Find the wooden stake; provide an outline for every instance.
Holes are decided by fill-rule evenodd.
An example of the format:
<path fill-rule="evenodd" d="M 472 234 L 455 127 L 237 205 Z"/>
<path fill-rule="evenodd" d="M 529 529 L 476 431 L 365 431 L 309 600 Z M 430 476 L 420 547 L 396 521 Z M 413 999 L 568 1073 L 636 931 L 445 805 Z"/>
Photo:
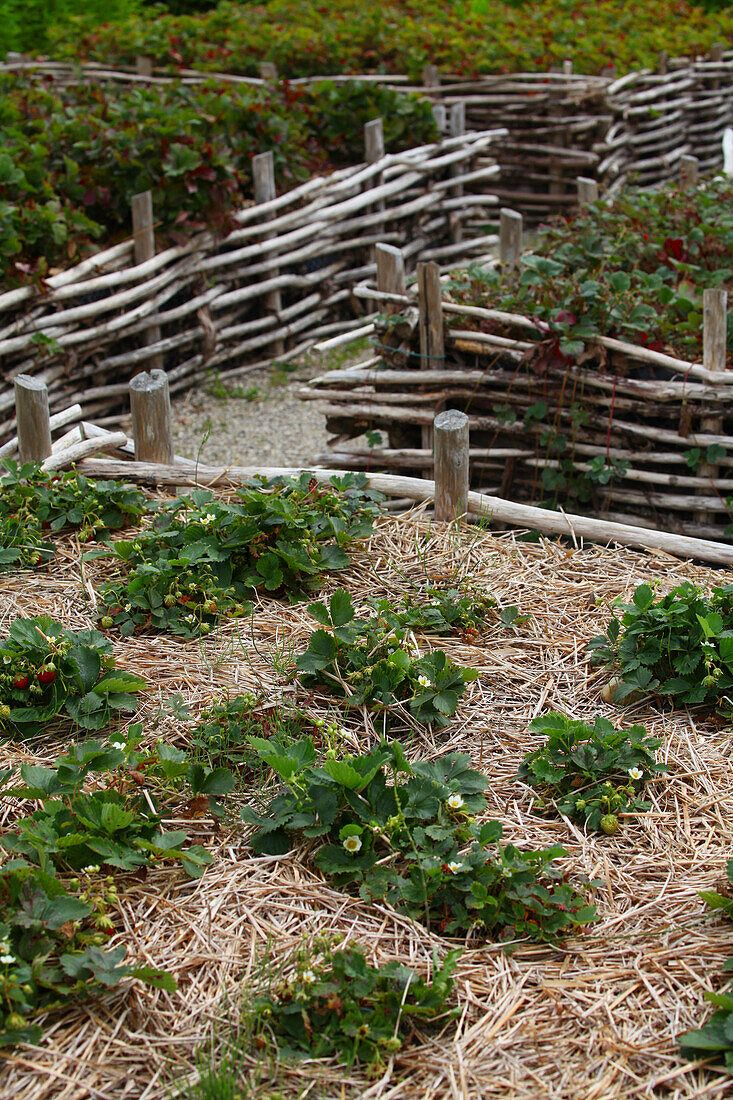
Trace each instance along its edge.
<path fill-rule="evenodd" d="M 502 208 L 500 212 L 500 238 L 499 245 L 501 269 L 506 270 L 518 267 L 521 259 L 522 248 L 523 219 L 521 214 L 508 208 Z"/>
<path fill-rule="evenodd" d="M 278 79 L 278 71 L 277 67 L 274 63 L 266 61 L 261 61 L 259 68 L 261 79 L 269 83 L 276 83 Z"/>
<path fill-rule="evenodd" d="M 386 244 L 377 244 L 375 249 L 377 270 L 377 289 L 386 294 L 393 293 L 403 297 L 406 293 L 405 269 L 403 253 L 399 248 Z M 398 312 L 402 309 L 401 303 L 387 300 L 384 304 L 384 308 L 389 311 Z"/>
<path fill-rule="evenodd" d="M 432 106 L 432 111 L 436 124 L 441 136 L 444 134 L 447 124 L 447 113 L 446 106 L 441 103 L 434 103 Z"/>
<path fill-rule="evenodd" d="M 445 354 L 440 267 L 435 261 L 418 263 L 417 268 L 421 369 L 429 369 L 444 362 Z M 431 426 L 423 425 L 421 432 L 423 448 L 431 448 L 433 444 L 433 432 Z"/>
<path fill-rule="evenodd" d="M 427 88 L 436 88 L 440 86 L 440 74 L 437 66 L 433 64 L 428 64 L 424 66 L 422 74 L 423 86 Z"/>
<path fill-rule="evenodd" d="M 52 447 L 47 383 L 24 374 L 19 374 L 14 380 L 19 460 L 21 464 L 28 462 L 41 464 L 51 453 Z"/>
<path fill-rule="evenodd" d="M 144 55 L 138 55 L 136 58 L 136 72 L 138 76 L 146 78 L 151 78 L 153 74 L 153 61 L 151 57 Z"/>
<path fill-rule="evenodd" d="M 380 160 L 384 156 L 385 152 L 383 128 L 383 122 L 382 118 L 377 118 L 367 122 L 364 126 L 365 158 L 367 163 L 374 163 Z M 377 186 L 376 183 L 371 186 Z"/>
<path fill-rule="evenodd" d="M 663 49 L 659 51 L 658 56 L 657 70 L 660 75 L 666 75 L 668 71 L 668 51 Z"/>
<path fill-rule="evenodd" d="M 578 203 L 581 210 L 585 209 L 593 203 L 597 202 L 599 195 L 598 184 L 596 180 L 584 177 L 578 177 L 577 181 L 578 191 Z"/>
<path fill-rule="evenodd" d="M 153 370 L 149 372 L 141 372 L 131 380 L 129 386 L 132 421 L 132 432 L 135 445 L 135 455 L 137 461 L 168 464 L 173 462 L 173 448 L 171 426 L 171 410 L 168 379 L 167 374 L 161 370 Z"/>
<path fill-rule="evenodd" d="M 465 413 L 452 409 L 439 413 L 434 420 L 435 502 L 435 520 L 441 522 L 454 522 L 466 513 L 469 488 L 469 418 Z"/>
<path fill-rule="evenodd" d="M 274 168 L 274 159 L 272 151 L 267 151 L 253 156 L 252 160 L 254 199 L 256 204 L 272 202 L 276 196 L 276 190 Z M 282 298 L 280 289 L 276 289 L 267 293 L 265 300 L 265 307 L 276 314 L 282 310 Z M 272 349 L 273 358 L 277 359 L 283 355 L 285 345 L 283 339 L 273 340 Z M 264 276 L 267 280 L 277 278 L 280 273 L 278 266 L 274 266 L 268 269 Z M 263 242 L 269 238 L 264 234 L 261 238 Z"/>
<path fill-rule="evenodd" d="M 152 259 L 156 253 L 152 192 L 146 191 L 132 196 L 131 202 L 134 251 L 134 265 L 139 265 Z M 161 331 L 159 326 L 152 326 L 142 332 L 142 343 L 146 346 L 157 343 L 161 340 Z M 161 355 L 156 355 L 150 359 L 151 369 L 161 369 L 163 360 Z"/>
<path fill-rule="evenodd" d="M 449 137 L 459 137 L 465 134 L 466 124 L 465 120 L 466 116 L 464 101 L 459 101 L 451 106 L 449 126 Z M 460 207 L 449 214 L 449 225 L 452 243 L 459 243 L 463 237 L 462 215 Z M 452 198 L 460 198 L 464 192 L 462 184 L 457 184 L 450 188 L 450 194 Z M 450 170 L 451 177 L 461 175 L 465 170 L 463 165 L 453 165 Z"/>
<path fill-rule="evenodd" d="M 680 190 L 687 190 L 697 185 L 699 176 L 699 162 L 697 157 L 685 155 L 680 158 L 679 165 L 679 186 Z"/>
<path fill-rule="evenodd" d="M 564 75 L 573 75 L 573 63 L 572 59 L 566 58 L 563 62 L 563 68 L 562 70 Z"/>
<path fill-rule="evenodd" d="M 727 338 L 727 293 L 726 289 L 708 288 L 703 291 L 703 366 L 708 370 L 721 373 L 726 370 Z M 711 417 L 701 417 L 701 433 L 718 434 L 722 432 L 723 420 L 719 415 Z M 716 464 L 703 463 L 697 472 L 703 476 L 708 476 L 713 484 L 719 473 L 719 468 Z M 698 510 L 695 514 L 697 521 L 704 523 L 709 519 L 707 512 Z M 703 489 L 699 492 L 703 494 L 708 490 Z"/>

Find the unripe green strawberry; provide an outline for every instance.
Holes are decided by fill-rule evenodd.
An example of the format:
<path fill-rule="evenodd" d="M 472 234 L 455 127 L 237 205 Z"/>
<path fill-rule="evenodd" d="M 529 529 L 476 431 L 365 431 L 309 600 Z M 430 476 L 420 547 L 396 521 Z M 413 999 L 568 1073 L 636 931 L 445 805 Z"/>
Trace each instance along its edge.
<path fill-rule="evenodd" d="M 177 601 L 176 596 L 172 594 L 169 594 L 164 597 L 164 605 L 169 608 L 174 607 Z"/>
<path fill-rule="evenodd" d="M 586 802 L 583 798 L 576 801 L 575 806 L 577 810 L 582 812 L 586 807 Z"/>
<path fill-rule="evenodd" d="M 103 628 L 109 628 L 113 626 L 114 621 L 112 617 L 108 615 L 106 615 L 101 618 L 100 623 Z"/>
<path fill-rule="evenodd" d="M 618 831 L 619 825 L 618 817 L 614 814 L 606 814 L 601 819 L 600 825 L 603 832 L 608 835 L 613 835 Z"/>
<path fill-rule="evenodd" d="M 202 622 L 199 627 L 200 633 L 204 634 L 208 634 L 211 628 L 208 623 Z"/>
<path fill-rule="evenodd" d="M 26 1024 L 25 1018 L 19 1013 L 11 1012 L 5 1019 L 5 1028 L 8 1030 L 19 1030 L 25 1028 Z"/>

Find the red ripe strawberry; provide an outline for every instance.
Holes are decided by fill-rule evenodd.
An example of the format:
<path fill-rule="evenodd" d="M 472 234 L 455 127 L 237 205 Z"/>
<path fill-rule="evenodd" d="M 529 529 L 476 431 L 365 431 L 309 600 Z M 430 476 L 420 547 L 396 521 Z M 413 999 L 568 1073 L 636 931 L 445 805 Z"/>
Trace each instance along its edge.
<path fill-rule="evenodd" d="M 13 684 L 14 687 L 22 690 L 28 687 L 29 683 L 29 676 L 24 673 L 19 673 L 14 677 Z"/>
<path fill-rule="evenodd" d="M 56 670 L 51 666 L 43 666 L 39 671 L 37 675 L 38 681 L 43 685 L 48 685 L 54 681 L 56 674 Z"/>

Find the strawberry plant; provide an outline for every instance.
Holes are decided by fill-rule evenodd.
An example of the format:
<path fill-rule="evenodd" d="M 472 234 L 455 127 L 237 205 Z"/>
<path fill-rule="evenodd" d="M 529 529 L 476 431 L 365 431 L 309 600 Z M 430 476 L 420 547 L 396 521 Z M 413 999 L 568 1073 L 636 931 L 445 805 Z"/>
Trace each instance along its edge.
<path fill-rule="evenodd" d="M 551 810 L 592 829 L 612 835 L 619 829 L 619 815 L 640 813 L 650 809 L 650 804 L 639 798 L 644 782 L 666 771 L 666 766 L 657 762 L 655 754 L 661 743 L 658 739 L 647 737 L 643 726 L 637 725 L 618 731 L 605 719 L 597 717 L 593 726 L 552 711 L 536 718 L 529 723 L 531 732 L 547 736 L 547 741 L 543 746 L 527 754 L 518 769 L 518 775 L 541 793 L 533 805 L 541 811 Z"/>
<path fill-rule="evenodd" d="M 592 660 L 616 671 L 618 679 L 614 692 L 614 701 L 622 702 L 633 693 L 651 694 L 668 698 L 676 706 L 696 706 L 719 707 L 729 710 L 733 704 L 733 585 L 713 588 L 709 597 L 690 582 L 685 582 L 657 601 L 653 591 L 646 583 L 637 587 L 630 604 L 620 603 L 621 618 L 613 617 L 605 633 L 591 640 L 588 649 Z"/>
<path fill-rule="evenodd" d="M 144 514 L 147 509 L 146 497 L 137 489 L 122 483 L 89 479 L 75 471 L 45 472 L 36 464 L 19 465 L 5 458 L 0 464 L 6 471 L 0 479 L 0 568 L 22 568 L 48 562 L 53 555 L 53 545 L 47 541 L 51 534 L 71 529 L 77 530 L 80 541 L 106 540 L 109 532 L 128 525 Z"/>
<path fill-rule="evenodd" d="M 704 998 L 718 1008 L 701 1028 L 683 1033 L 678 1039 L 683 1054 L 692 1059 L 708 1058 L 715 1063 L 721 1063 L 729 1074 L 733 1073 L 733 995 L 726 991 L 716 993 L 705 991 Z M 733 883 L 733 859 L 730 859 L 726 868 L 728 882 L 724 882 L 720 889 L 725 892 L 713 891 L 703 891 L 700 895 L 711 909 L 723 912 L 728 919 L 733 918 L 733 895 L 730 884 Z M 733 970 L 733 959 L 729 959 L 725 965 L 726 972 Z"/>
<path fill-rule="evenodd" d="M 345 567 L 350 560 L 345 548 L 371 530 L 377 495 L 363 491 L 364 477 L 350 474 L 323 488 L 306 474 L 297 479 L 258 484 L 240 489 L 230 504 L 216 499 L 212 493 L 201 489 L 160 508 L 152 524 L 132 541 L 117 540 L 108 551 L 129 568 L 126 578 L 103 588 L 104 610 L 100 621 L 104 627 L 116 625 L 124 636 L 143 630 L 164 630 L 186 637 L 208 633 L 220 614 L 245 614 L 248 600 L 256 590 L 296 596 L 320 585 L 324 572 Z"/>
<path fill-rule="evenodd" d="M 285 789 L 275 797 L 264 815 L 247 806 L 242 812 L 243 820 L 257 827 L 251 843 L 256 852 L 284 854 L 301 838 L 322 841 L 315 854 L 316 865 L 339 887 L 355 887 L 364 899 L 383 900 L 435 930 L 450 935 L 469 935 L 506 941 L 526 937 L 550 942 L 595 918 L 595 911 L 553 863 L 566 852 L 560 847 L 524 852 L 511 844 L 501 845 L 502 827 L 496 820 L 479 824 L 475 817 L 486 810 L 485 777 L 470 767 L 468 756 L 454 752 L 436 760 L 408 762 L 398 742 L 384 743 L 364 755 L 338 757 L 332 749 L 319 766 L 311 737 L 289 746 L 253 737 L 253 747 L 282 780 Z"/>
<path fill-rule="evenodd" d="M 111 921 L 106 914 L 108 903 L 117 900 L 110 888 L 102 891 L 90 889 L 82 893 L 69 891 L 54 875 L 16 860 L 0 869 L 0 979 L 3 995 L 0 1005 L 0 1046 L 39 1042 L 43 1030 L 35 1017 L 52 1009 L 81 1000 L 115 987 L 125 978 L 134 977 L 158 988 L 175 991 L 175 982 L 169 974 L 149 966 L 135 967 L 124 963 L 125 946 L 104 949 Z"/>
<path fill-rule="evenodd" d="M 296 666 L 301 682 L 307 686 L 322 686 L 345 700 L 347 705 L 357 707 L 367 706 L 387 712 L 407 707 L 411 715 L 419 722 L 441 726 L 454 714 L 466 683 L 477 678 L 477 672 L 453 663 L 442 650 L 434 650 L 421 656 L 410 641 L 410 622 L 415 623 L 423 612 L 416 611 L 394 614 L 386 609 L 369 619 L 357 619 L 348 591 L 340 589 L 332 596 L 328 607 L 320 602 L 310 604 L 308 610 L 325 627 L 312 633 L 306 651 L 297 658 Z M 440 611 L 440 605 L 436 604 L 431 609 L 434 621 L 447 624 Z"/>
<path fill-rule="evenodd" d="M 402 596 L 396 606 L 388 599 L 368 598 L 365 602 L 379 623 L 392 628 L 440 634 L 460 633 L 468 640 L 476 637 L 491 625 L 500 624 L 506 626 L 525 623 L 529 617 L 519 615 L 518 609 L 513 605 L 499 610 L 496 600 L 482 592 L 471 589 L 462 590 L 427 587 L 420 594 L 421 599 L 417 600 L 412 594 Z"/>
<path fill-rule="evenodd" d="M 135 694 L 148 685 L 141 677 L 116 668 L 109 642 L 96 630 L 72 632 L 45 615 L 30 619 L 17 619 L 12 622 L 6 638 L 0 640 L 0 729 L 5 737 L 30 736 L 44 731 L 49 723 L 59 717 L 70 718 L 74 725 L 89 730 L 96 730 L 107 724 L 116 714 L 135 710 L 136 704 Z"/>
<path fill-rule="evenodd" d="M 274 984 L 268 993 L 256 998 L 248 1014 L 252 1027 L 255 1047 L 261 1052 L 274 1048 L 284 1056 L 337 1057 L 340 1064 L 362 1063 L 369 1067 L 371 1076 L 377 1076 L 384 1068 L 384 1059 L 404 1048 L 415 1036 L 416 1026 L 444 1022 L 457 1013 L 446 1005 L 452 990 L 452 975 L 459 952 L 448 952 L 442 964 L 434 962 L 432 981 L 428 982 L 413 970 L 395 961 L 376 967 L 370 965 L 358 947 L 336 949 L 327 944 L 317 954 L 304 949 L 300 954 L 295 975 L 289 980 Z"/>
<path fill-rule="evenodd" d="M 23 817 L 0 838 L 1 846 L 20 860 L 20 864 L 36 864 L 44 871 L 76 871 L 101 865 L 129 872 L 165 860 L 178 860 L 191 878 L 200 877 L 212 857 L 204 847 L 188 844 L 185 830 L 164 830 L 161 816 L 145 786 L 140 766 L 145 758 L 129 760 L 125 748 L 90 741 L 75 745 L 50 768 L 21 764 L 19 771 L 21 786 L 9 786 L 13 769 L 0 770 L 1 795 L 6 798 L 34 800 L 39 805 L 30 815 Z M 220 773 L 199 774 L 193 769 L 194 793 L 222 794 L 231 789 L 231 778 Z M 96 785 L 90 792 L 83 789 L 86 779 L 111 776 L 107 786 Z M 173 775 L 178 772 L 175 752 L 161 757 L 162 772 L 170 759 Z"/>
<path fill-rule="evenodd" d="M 261 760 L 250 743 L 251 736 L 276 738 L 285 743 L 291 743 L 303 733 L 306 717 L 298 711 L 289 712 L 281 706 L 263 708 L 264 701 L 249 693 L 243 693 L 214 704 L 202 711 L 197 724 L 187 735 L 186 741 L 194 754 L 210 764 L 216 762 L 241 771 L 263 775 L 265 770 Z"/>

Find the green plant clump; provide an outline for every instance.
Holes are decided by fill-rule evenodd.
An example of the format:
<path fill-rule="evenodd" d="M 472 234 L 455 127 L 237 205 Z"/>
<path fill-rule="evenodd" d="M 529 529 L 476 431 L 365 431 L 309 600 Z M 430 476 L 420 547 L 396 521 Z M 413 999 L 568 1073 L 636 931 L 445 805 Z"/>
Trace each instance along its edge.
<path fill-rule="evenodd" d="M 131 541 L 117 540 L 108 551 L 127 566 L 127 577 L 102 589 L 104 608 L 100 622 L 105 629 L 115 625 L 124 636 L 146 630 L 163 630 L 186 637 L 207 634 L 220 614 L 243 615 L 248 609 L 246 601 L 257 590 L 296 597 L 319 586 L 325 572 L 345 567 L 350 560 L 346 548 L 370 532 L 379 495 L 363 491 L 364 476 L 346 475 L 324 488 L 306 473 L 299 478 L 239 489 L 233 504 L 220 501 L 209 491 L 200 490 L 160 508 L 152 525 Z"/>
<path fill-rule="evenodd" d="M 148 506 L 145 496 L 135 487 L 112 481 L 97 481 L 87 478 L 75 471 L 45 472 L 36 464 L 19 464 L 4 458 L 0 465 L 6 471 L 0 479 L 0 569 L 32 567 L 47 563 L 54 555 L 53 545 L 47 541 L 50 535 L 70 529 L 77 530 L 80 542 L 107 540 L 108 532 L 127 526 L 145 513 Z"/>
<path fill-rule="evenodd" d="M 299 712 L 291 712 L 279 706 L 262 709 L 262 701 L 248 692 L 211 705 L 201 712 L 198 722 L 186 738 L 192 752 L 210 763 L 221 763 L 238 771 L 264 773 L 266 769 L 250 741 L 250 737 L 274 738 L 288 744 L 302 736 L 305 719 Z"/>
<path fill-rule="evenodd" d="M 676 707 L 695 706 L 719 707 L 729 710 L 733 704 L 733 585 L 715 587 L 708 597 L 691 582 L 685 582 L 657 601 L 651 587 L 643 583 L 635 590 L 631 604 L 620 604 L 622 619 L 612 618 L 605 634 L 592 639 L 588 648 L 592 661 L 617 670 L 619 681 L 613 700 L 621 702 L 633 693 L 652 694 L 668 698 Z"/>
<path fill-rule="evenodd" d="M 553 863 L 566 852 L 560 846 L 538 851 L 521 851 L 511 844 L 501 845 L 502 827 L 496 820 L 479 824 L 475 817 L 486 810 L 485 777 L 469 767 L 469 757 L 454 752 L 436 760 L 408 763 L 398 742 L 384 743 L 366 755 L 338 757 L 331 750 L 319 767 L 311 737 L 289 746 L 253 738 L 253 745 L 286 786 L 272 801 L 265 815 L 246 807 L 241 817 L 257 827 L 251 843 L 256 852 L 284 854 L 300 839 L 322 839 L 315 856 L 316 865 L 339 887 L 356 887 L 364 900 L 383 900 L 438 932 L 506 941 L 524 937 L 551 942 L 595 919 L 595 911 Z"/>
<path fill-rule="evenodd" d="M 536 808 L 553 810 L 592 829 L 613 835 L 619 829 L 619 815 L 640 813 L 650 809 L 650 804 L 639 798 L 644 782 L 666 771 L 666 766 L 657 762 L 655 754 L 661 743 L 658 739 L 647 737 L 644 726 L 636 725 L 624 730 L 617 730 L 605 719 L 597 717 L 593 726 L 554 712 L 535 718 L 530 724 L 531 732 L 547 736 L 547 743 L 526 755 L 518 770 L 518 776 L 540 791 L 542 797 L 535 801 Z"/>
<path fill-rule="evenodd" d="M 7 737 L 27 737 L 44 731 L 48 723 L 61 716 L 71 719 L 76 726 L 89 730 L 98 730 L 118 714 L 134 710 L 136 706 L 135 694 L 147 686 L 146 681 L 137 675 L 116 668 L 109 641 L 96 630 L 72 632 L 45 615 L 30 619 L 17 619 L 12 622 L 6 638 L 0 640 L 0 731 Z"/>
<path fill-rule="evenodd" d="M 371 1069 L 370 1077 L 378 1074 L 386 1057 L 399 1051 L 414 1037 L 416 1025 L 438 1023 L 456 1013 L 446 1007 L 452 988 L 452 975 L 459 952 L 449 952 L 441 966 L 436 963 L 430 983 L 410 968 L 395 961 L 376 967 L 369 965 L 359 947 L 335 950 L 326 947 L 320 959 L 301 959 L 294 979 L 277 984 L 269 994 L 256 998 L 250 1013 L 255 1045 L 262 1051 L 274 1046 L 283 1056 L 336 1057 L 341 1064 L 363 1063 Z"/>
<path fill-rule="evenodd" d="M 309 612 L 326 628 L 312 632 L 307 650 L 297 658 L 296 665 L 300 679 L 304 684 L 325 686 L 351 706 L 368 706 L 386 711 L 407 705 L 412 716 L 421 723 L 443 725 L 455 712 L 466 683 L 477 678 L 476 671 L 453 664 L 442 650 L 434 650 L 420 657 L 408 641 L 411 631 L 402 621 L 441 623 L 439 606 L 432 607 L 433 615 L 418 611 L 393 614 L 386 610 L 369 619 L 357 619 L 347 590 L 339 589 L 331 598 L 329 607 L 320 602 L 309 604 Z M 443 630 L 449 625 L 442 618 Z"/>
<path fill-rule="evenodd" d="M 72 893 L 54 876 L 38 868 L 5 865 L 0 872 L 0 1046 L 39 1042 L 43 1030 L 33 1017 L 51 1009 L 87 998 L 95 992 L 115 988 L 125 977 L 136 977 L 151 985 L 173 992 L 177 986 L 169 974 L 149 966 L 138 968 L 124 964 L 125 946 L 104 949 L 111 922 L 106 915 L 107 904 L 116 902 L 116 892 L 108 885 L 100 890 L 90 887 L 80 895 Z"/>
<path fill-rule="evenodd" d="M 681 1035 L 678 1040 L 684 1055 L 692 1059 L 709 1057 L 714 1063 L 721 1063 L 728 1074 L 733 1074 L 733 995 L 729 992 L 716 993 L 705 991 L 704 998 L 718 1008 L 701 1028 L 689 1031 Z M 699 894 L 712 910 L 721 910 L 728 918 L 733 918 L 733 893 L 729 884 L 733 883 L 733 859 L 730 859 L 726 868 L 728 881 L 723 888 L 725 893 L 714 891 L 704 891 Z M 727 972 L 733 971 L 733 957 L 724 965 Z"/>
<path fill-rule="evenodd" d="M 188 836 L 184 830 L 163 830 L 161 815 L 150 797 L 132 777 L 130 765 L 142 762 L 141 758 L 131 761 L 125 747 L 89 741 L 74 746 L 50 768 L 24 764 L 19 769 L 21 786 L 10 787 L 13 769 L 0 769 L 0 794 L 6 798 L 35 800 L 40 804 L 32 813 L 18 821 L 15 829 L 4 833 L 0 845 L 23 861 L 29 860 L 45 871 L 77 871 L 103 865 L 129 872 L 161 860 L 178 860 L 191 878 L 200 877 L 212 857 L 206 849 L 198 845 L 186 846 Z M 214 773 L 215 781 L 207 783 L 201 768 L 201 776 L 194 770 L 193 778 L 200 781 L 196 793 L 219 794 L 231 789 L 231 777 Z M 85 780 L 91 777 L 113 776 L 107 786 L 99 785 L 89 792 L 84 790 Z M 176 775 L 179 758 L 173 753 L 171 774 Z M 165 759 L 163 755 L 161 771 L 165 775 Z"/>

